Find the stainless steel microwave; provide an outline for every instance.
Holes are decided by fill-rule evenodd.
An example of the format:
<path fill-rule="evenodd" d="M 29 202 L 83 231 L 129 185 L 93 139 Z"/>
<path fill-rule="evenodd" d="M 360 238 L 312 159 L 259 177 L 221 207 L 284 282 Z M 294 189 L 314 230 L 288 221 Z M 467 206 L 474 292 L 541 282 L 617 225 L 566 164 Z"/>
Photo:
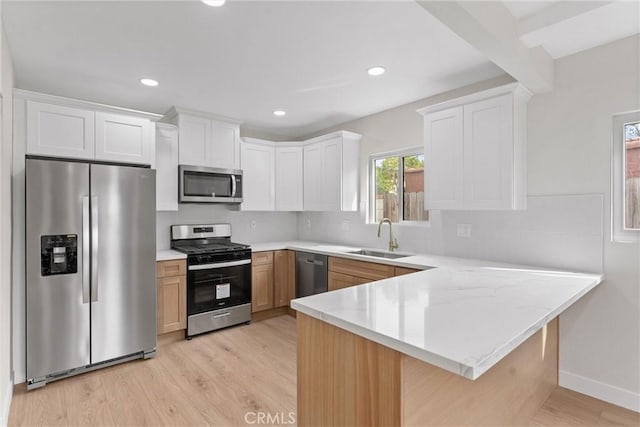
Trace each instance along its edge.
<path fill-rule="evenodd" d="M 243 201 L 242 196 L 242 170 L 237 170 L 184 165 L 179 165 L 179 203 L 240 203 Z"/>

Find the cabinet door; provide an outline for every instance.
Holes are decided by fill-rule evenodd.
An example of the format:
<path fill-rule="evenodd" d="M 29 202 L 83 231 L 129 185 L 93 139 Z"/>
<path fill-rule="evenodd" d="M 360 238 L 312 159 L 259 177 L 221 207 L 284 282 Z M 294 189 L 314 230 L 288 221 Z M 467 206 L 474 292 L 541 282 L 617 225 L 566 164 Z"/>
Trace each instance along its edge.
<path fill-rule="evenodd" d="M 275 209 L 279 211 L 301 211 L 303 208 L 303 147 L 284 147 L 280 146 L 275 148 Z"/>
<path fill-rule="evenodd" d="M 173 276 L 171 277 L 165 277 L 157 279 L 157 334 L 161 334 L 186 328 L 186 276 Z"/>
<path fill-rule="evenodd" d="M 95 113 L 91 111 L 31 101 L 27 101 L 27 145 L 26 154 L 33 154 L 57 157 L 67 157 L 87 159 L 93 159 L 95 151 Z"/>
<path fill-rule="evenodd" d="M 341 138 L 333 138 L 322 143 L 323 157 L 323 166 L 321 196 L 322 203 L 321 210 L 328 211 L 340 211 L 342 198 L 342 143 Z"/>
<path fill-rule="evenodd" d="M 244 142 L 242 146 L 243 192 L 243 197 L 242 210 L 251 210 L 255 211 L 264 210 L 274 210 L 275 206 L 274 151 L 274 147 L 266 145 L 256 144 Z"/>
<path fill-rule="evenodd" d="M 421 270 L 409 268 L 399 267 L 395 267 L 395 276 L 400 276 L 415 273 L 421 271 Z"/>
<path fill-rule="evenodd" d="M 465 208 L 470 209 L 510 209 L 512 196 L 513 157 L 512 118 L 513 112 L 512 97 L 510 94 L 470 104 L 464 106 L 464 190 Z"/>
<path fill-rule="evenodd" d="M 425 138 L 425 209 L 454 209 L 463 207 L 463 107 L 456 107 L 426 115 L 424 124 Z"/>
<path fill-rule="evenodd" d="M 317 211 L 322 210 L 323 184 L 323 148 L 322 143 L 316 143 L 304 147 L 303 154 L 303 184 L 304 192 L 303 190 L 304 211 Z"/>
<path fill-rule="evenodd" d="M 204 118 L 185 115 L 180 115 L 179 120 L 179 164 L 212 167 L 211 132 L 211 120 Z"/>
<path fill-rule="evenodd" d="M 295 256 L 294 251 L 284 250 L 274 252 L 274 307 L 278 307 L 289 306 L 290 300 L 294 298 L 295 290 Z"/>
<path fill-rule="evenodd" d="M 240 169 L 240 148 L 239 125 L 220 121 L 212 120 L 212 166 L 227 169 Z"/>
<path fill-rule="evenodd" d="M 178 211 L 178 162 L 179 164 L 178 128 L 172 125 L 157 123 L 156 129 L 156 211 Z"/>
<path fill-rule="evenodd" d="M 252 312 L 257 312 L 273 308 L 274 304 L 273 295 L 274 285 L 273 264 L 263 264 L 261 265 L 252 265 Z"/>
<path fill-rule="evenodd" d="M 108 113 L 95 112 L 95 127 L 96 131 L 95 142 L 95 159 L 100 160 L 126 163 L 147 164 L 151 164 L 151 158 L 150 123 L 148 119 Z"/>

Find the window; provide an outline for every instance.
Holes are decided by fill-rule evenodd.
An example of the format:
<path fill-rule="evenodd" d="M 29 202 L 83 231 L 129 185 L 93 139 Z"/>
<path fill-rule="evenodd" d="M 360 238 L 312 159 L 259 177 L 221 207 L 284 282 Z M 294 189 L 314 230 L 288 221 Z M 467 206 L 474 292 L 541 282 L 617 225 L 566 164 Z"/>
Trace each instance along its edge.
<path fill-rule="evenodd" d="M 393 223 L 404 222 L 424 222 L 428 220 L 428 212 L 424 210 L 424 155 L 421 148 L 372 156 L 370 164 L 371 178 L 370 219 L 374 222 L 378 222 L 384 218 L 389 218 Z"/>
<path fill-rule="evenodd" d="M 613 152 L 612 171 L 613 175 L 612 214 L 613 218 L 612 237 L 614 241 L 630 241 L 637 242 L 640 231 L 640 112 L 631 113 L 614 116 L 613 125 Z"/>

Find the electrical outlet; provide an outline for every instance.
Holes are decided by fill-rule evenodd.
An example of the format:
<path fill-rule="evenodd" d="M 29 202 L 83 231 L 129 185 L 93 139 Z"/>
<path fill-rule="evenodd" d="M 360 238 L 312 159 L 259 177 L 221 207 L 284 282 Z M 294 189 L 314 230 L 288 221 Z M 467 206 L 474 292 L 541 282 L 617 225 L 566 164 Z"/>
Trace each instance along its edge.
<path fill-rule="evenodd" d="M 470 238 L 472 233 L 472 225 L 470 224 L 457 224 L 457 236 L 460 237 L 466 238 Z"/>
<path fill-rule="evenodd" d="M 307 228 L 311 228 L 311 219 L 309 218 L 307 218 L 306 222 L 306 226 Z"/>
<path fill-rule="evenodd" d="M 253 219 L 250 223 L 250 227 L 253 229 L 255 229 L 257 226 L 257 222 L 254 220 Z"/>
<path fill-rule="evenodd" d="M 350 226 L 350 221 L 347 220 L 343 220 L 342 223 L 342 227 L 341 227 L 343 232 L 349 232 Z"/>

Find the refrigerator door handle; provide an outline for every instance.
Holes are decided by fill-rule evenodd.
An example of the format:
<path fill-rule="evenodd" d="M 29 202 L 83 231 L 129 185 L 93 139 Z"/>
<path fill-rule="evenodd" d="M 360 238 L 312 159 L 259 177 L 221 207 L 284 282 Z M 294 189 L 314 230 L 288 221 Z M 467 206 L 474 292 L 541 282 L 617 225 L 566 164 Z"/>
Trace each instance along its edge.
<path fill-rule="evenodd" d="M 99 275 L 98 248 L 99 241 L 98 212 L 98 196 L 92 196 L 91 199 L 91 302 L 98 302 L 98 279 Z"/>
<path fill-rule="evenodd" d="M 83 303 L 89 303 L 90 295 L 90 263 L 89 259 L 90 255 L 90 216 L 89 197 L 85 195 L 82 199 L 82 275 L 82 293 Z"/>

